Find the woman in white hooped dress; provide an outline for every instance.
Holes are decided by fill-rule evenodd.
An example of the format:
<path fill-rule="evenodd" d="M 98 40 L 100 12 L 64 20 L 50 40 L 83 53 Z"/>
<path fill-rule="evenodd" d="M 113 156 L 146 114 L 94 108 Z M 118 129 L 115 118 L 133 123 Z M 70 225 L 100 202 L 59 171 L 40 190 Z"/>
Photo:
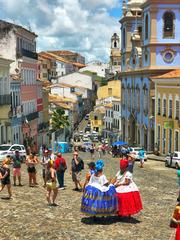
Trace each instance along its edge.
<path fill-rule="evenodd" d="M 124 159 L 120 160 L 120 172 L 119 170 L 114 181 L 115 182 L 114 184 L 116 188 L 117 195 L 118 201 L 118 215 L 121 216 L 130 216 L 136 214 L 140 211 L 142 210 L 142 203 L 140 195 L 138 188 L 134 182 L 132 176 L 132 172 L 131 174 L 128 170 L 127 172 L 128 162 L 128 160 L 127 159 Z"/>
<path fill-rule="evenodd" d="M 95 173 L 93 174 L 92 175 L 88 184 L 85 188 L 82 198 L 81 207 L 81 212 L 82 212 L 89 215 L 96 216 L 108 216 L 113 214 L 117 214 L 117 208 L 118 204 L 116 195 L 116 191 L 114 185 L 109 183 L 106 177 L 103 173 L 104 162 L 102 160 L 98 160 L 95 165 Z"/>

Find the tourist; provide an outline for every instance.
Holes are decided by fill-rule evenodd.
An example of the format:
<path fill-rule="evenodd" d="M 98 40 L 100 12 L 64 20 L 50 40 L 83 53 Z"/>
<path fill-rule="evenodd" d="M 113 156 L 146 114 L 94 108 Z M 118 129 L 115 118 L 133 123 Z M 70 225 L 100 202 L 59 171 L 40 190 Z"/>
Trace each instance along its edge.
<path fill-rule="evenodd" d="M 0 177 L 1 183 L 0 192 L 5 188 L 3 187 L 7 186 L 8 193 L 9 195 L 8 199 L 11 199 L 12 197 L 11 185 L 10 178 L 10 172 L 9 165 L 11 161 L 11 160 L 10 156 L 6 156 L 8 157 L 2 162 L 2 167 L 0 169 Z"/>
<path fill-rule="evenodd" d="M 47 183 L 46 181 L 47 192 L 46 197 L 48 204 L 48 206 L 57 206 L 57 204 L 55 202 L 58 192 L 56 177 L 56 172 L 54 168 L 54 164 L 52 160 L 50 160 L 49 162 L 48 160 L 47 166 L 46 177 Z M 53 192 L 53 194 L 51 197 L 51 193 Z"/>
<path fill-rule="evenodd" d="M 140 161 L 140 167 L 143 168 L 144 166 L 144 161 L 145 153 L 144 149 L 141 149 L 138 154 Z"/>
<path fill-rule="evenodd" d="M 42 169 L 43 167 L 42 171 L 42 175 L 44 183 L 44 187 L 46 187 L 46 174 L 48 161 L 52 160 L 51 159 L 49 155 L 49 152 L 47 148 L 44 152 L 41 163 L 42 165 Z"/>
<path fill-rule="evenodd" d="M 114 181 L 114 186 L 115 184 L 118 200 L 118 215 L 121 216 L 130 216 L 135 214 L 142 210 L 142 203 L 139 191 L 135 183 L 133 182 L 132 175 L 133 174 L 128 171 L 127 172 L 128 164 L 128 160 L 126 159 L 121 159 L 120 162 L 120 172 L 119 170 Z"/>
<path fill-rule="evenodd" d="M 94 159 L 95 155 L 95 145 L 93 143 L 90 147 L 91 160 L 92 159 Z"/>
<path fill-rule="evenodd" d="M 88 185 L 85 188 L 82 199 L 81 206 L 81 212 L 82 212 L 89 215 L 96 216 L 106 216 L 117 213 L 117 203 L 116 192 L 115 188 L 111 183 L 110 185 L 106 177 L 103 173 L 104 162 L 102 160 L 98 160 L 95 164 L 95 173 L 91 175 Z"/>
<path fill-rule="evenodd" d="M 85 183 L 84 183 L 83 187 L 83 191 L 84 191 L 86 186 L 89 182 L 91 175 L 95 173 L 95 162 L 91 162 L 87 164 L 89 168 L 89 170 L 87 174 L 86 175 Z"/>
<path fill-rule="evenodd" d="M 52 148 L 49 148 L 48 151 L 49 158 L 54 161 L 55 161 L 56 157 L 56 155 L 52 152 Z"/>
<path fill-rule="evenodd" d="M 172 219 L 171 217 L 170 227 L 175 228 L 176 228 L 176 233 L 175 240 L 180 240 L 180 201 L 178 201 L 178 203 L 175 208 L 173 214 Z"/>
<path fill-rule="evenodd" d="M 75 189 L 73 190 L 77 191 L 82 190 L 81 177 L 81 172 L 84 168 L 84 164 L 83 160 L 79 157 L 78 156 L 78 152 L 74 152 L 73 154 L 73 158 L 71 164 L 71 169 L 70 174 L 72 174 L 72 179 L 75 185 Z M 80 188 L 80 189 L 78 188 L 79 186 Z"/>
<path fill-rule="evenodd" d="M 15 151 L 15 156 L 12 157 L 13 163 L 13 176 L 14 186 L 16 186 L 16 177 L 18 178 L 19 186 L 22 186 L 21 181 L 21 158 L 18 150 Z"/>
<path fill-rule="evenodd" d="M 58 152 L 57 157 L 55 160 L 54 164 L 56 171 L 58 181 L 59 185 L 59 189 L 62 190 L 64 190 L 65 189 L 64 184 L 64 174 L 67 168 L 67 165 L 65 159 L 63 158 L 61 153 L 59 153 Z"/>
<path fill-rule="evenodd" d="M 102 156 L 102 145 L 99 145 L 97 148 L 99 158 L 103 157 Z"/>
<path fill-rule="evenodd" d="M 35 187 L 33 186 L 37 185 L 36 178 L 36 169 L 35 167 L 37 163 L 37 160 L 35 156 L 32 153 L 28 156 L 27 157 L 26 162 L 28 174 L 29 176 L 29 187 Z"/>
<path fill-rule="evenodd" d="M 136 157 L 134 154 L 128 154 L 127 159 L 128 157 L 128 171 L 132 173 L 133 173 L 134 165 Z M 125 158 L 126 160 L 126 157 Z"/>

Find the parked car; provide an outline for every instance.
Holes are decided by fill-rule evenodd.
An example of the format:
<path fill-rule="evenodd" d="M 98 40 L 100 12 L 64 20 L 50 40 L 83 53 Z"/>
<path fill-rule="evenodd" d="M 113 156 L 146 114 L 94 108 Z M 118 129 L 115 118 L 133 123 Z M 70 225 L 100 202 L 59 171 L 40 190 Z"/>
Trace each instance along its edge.
<path fill-rule="evenodd" d="M 97 136 L 93 136 L 92 141 L 94 142 L 98 142 L 99 140 Z"/>
<path fill-rule="evenodd" d="M 12 156 L 11 157 L 15 155 L 15 151 L 18 150 L 20 155 L 22 158 L 22 160 L 25 160 L 27 155 L 26 152 L 24 145 L 15 144 L 11 145 L 7 144 L 2 144 L 4 145 L 0 145 L 0 161 L 1 161 L 8 155 Z"/>
<path fill-rule="evenodd" d="M 89 120 L 89 114 L 86 114 L 84 119 L 87 120 Z"/>
<path fill-rule="evenodd" d="M 140 160 L 139 155 L 139 151 L 143 149 L 139 147 L 130 147 L 131 151 L 131 153 L 135 155 L 136 156 L 136 160 Z M 147 160 L 147 155 L 145 150 L 144 159 L 146 162 Z"/>
<path fill-rule="evenodd" d="M 165 166 L 168 167 L 176 167 L 174 168 L 179 169 L 180 167 L 180 152 L 173 152 L 172 154 L 168 154 L 165 159 Z"/>
<path fill-rule="evenodd" d="M 81 150 L 85 152 L 88 152 L 89 151 L 92 144 L 92 142 L 88 141 L 89 142 L 84 142 L 81 147 Z"/>

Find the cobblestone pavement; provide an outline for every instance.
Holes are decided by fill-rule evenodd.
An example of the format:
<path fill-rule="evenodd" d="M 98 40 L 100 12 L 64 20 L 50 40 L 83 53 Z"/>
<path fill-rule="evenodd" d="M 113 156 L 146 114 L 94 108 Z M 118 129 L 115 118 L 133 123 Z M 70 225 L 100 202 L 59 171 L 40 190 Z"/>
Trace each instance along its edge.
<path fill-rule="evenodd" d="M 176 202 L 178 188 L 177 184 L 176 171 L 173 169 L 165 168 L 163 163 L 150 160 L 145 164 L 145 169 L 138 168 L 140 163 L 136 162 L 134 174 L 134 179 L 140 190 L 143 201 L 143 210 L 140 214 L 136 215 L 128 223 L 128 219 L 122 219 L 115 216 L 106 218 L 94 223 L 92 219 L 80 213 L 80 206 L 82 193 L 71 191 L 74 187 L 68 170 L 65 175 L 65 183 L 68 189 L 59 191 L 57 202 L 60 206 L 56 207 L 48 207 L 45 198 L 45 190 L 42 186 L 41 171 L 41 166 L 38 167 L 38 178 L 39 186 L 36 188 L 28 188 L 28 177 L 25 164 L 23 165 L 22 172 L 22 179 L 23 187 L 13 187 L 13 199 L 9 201 L 1 198 L 6 196 L 6 189 L 0 195 L 0 207 L 1 211 L 0 240 L 27 240 L 25 239 L 39 240 L 63 239 L 66 240 L 102 239 L 126 240 L 134 239 L 139 240 L 169 240 L 175 230 L 169 228 L 169 220 Z M 105 167 L 104 172 L 108 178 L 113 178 L 118 170 L 119 164 L 119 159 L 112 159 L 109 155 L 105 157 Z M 89 153 L 79 153 L 86 163 L 91 160 Z M 63 155 L 67 160 L 69 167 L 72 153 Z"/>

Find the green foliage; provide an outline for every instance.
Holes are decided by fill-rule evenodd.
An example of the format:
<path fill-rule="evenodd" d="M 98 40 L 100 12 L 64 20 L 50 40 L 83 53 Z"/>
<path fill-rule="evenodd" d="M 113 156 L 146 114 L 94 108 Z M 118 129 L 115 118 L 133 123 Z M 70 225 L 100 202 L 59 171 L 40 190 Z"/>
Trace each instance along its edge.
<path fill-rule="evenodd" d="M 52 132 L 54 132 L 58 130 L 62 129 L 69 126 L 69 123 L 68 118 L 69 117 L 65 116 L 65 113 L 64 109 L 60 108 L 57 109 L 53 111 L 52 120 Z"/>

